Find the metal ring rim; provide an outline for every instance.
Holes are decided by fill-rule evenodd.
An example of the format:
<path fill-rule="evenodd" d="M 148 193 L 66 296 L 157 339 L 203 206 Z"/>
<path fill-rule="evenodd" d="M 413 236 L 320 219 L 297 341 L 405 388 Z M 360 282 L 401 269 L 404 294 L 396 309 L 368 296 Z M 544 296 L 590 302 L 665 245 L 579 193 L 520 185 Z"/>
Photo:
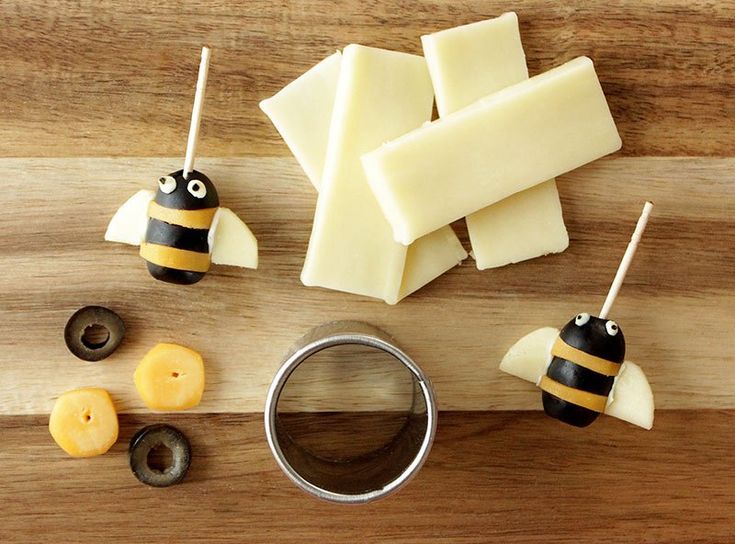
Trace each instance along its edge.
<path fill-rule="evenodd" d="M 436 433 L 437 419 L 437 409 L 435 395 L 429 379 L 412 359 L 398 347 L 379 337 L 363 333 L 337 333 L 327 335 L 306 344 L 287 357 L 272 380 L 266 399 L 264 414 L 266 438 L 270 449 L 278 465 L 291 481 L 303 490 L 324 500 L 346 504 L 363 504 L 387 496 L 402 487 L 416 475 L 428 457 Z M 424 437 L 416 455 L 410 464 L 406 466 L 398 477 L 379 489 L 357 494 L 347 494 L 334 492 L 320 487 L 307 480 L 286 460 L 276 437 L 277 404 L 282 391 L 290 376 L 297 367 L 316 353 L 334 346 L 350 344 L 364 345 L 386 352 L 406 367 L 419 384 L 426 405 L 427 423 Z"/>

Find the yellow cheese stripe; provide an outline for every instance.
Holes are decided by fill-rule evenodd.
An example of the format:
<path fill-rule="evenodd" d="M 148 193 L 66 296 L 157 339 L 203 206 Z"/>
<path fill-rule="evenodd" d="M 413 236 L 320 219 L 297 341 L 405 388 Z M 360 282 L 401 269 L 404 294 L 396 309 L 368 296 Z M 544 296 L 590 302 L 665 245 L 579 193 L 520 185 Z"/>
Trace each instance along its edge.
<path fill-rule="evenodd" d="M 207 272 L 210 267 L 210 257 L 208 253 L 202 253 L 174 248 L 157 244 L 143 243 L 140 246 L 140 255 L 147 261 L 154 264 L 178 270 L 197 272 Z"/>
<path fill-rule="evenodd" d="M 603 375 L 608 376 L 617 376 L 622 365 L 584 352 L 567 344 L 558 336 L 551 350 L 552 355 L 572 362 L 578 365 Z"/>
<path fill-rule="evenodd" d="M 164 207 L 152 200 L 149 205 L 148 212 L 149 217 L 155 219 L 171 224 L 194 229 L 209 229 L 211 225 L 213 217 L 218 208 L 211 208 L 192 210 L 175 209 Z"/>
<path fill-rule="evenodd" d="M 607 403 L 607 397 L 591 393 L 564 385 L 544 375 L 541 380 L 539 386 L 542 390 L 551 394 L 563 400 L 599 413 L 603 413 Z"/>

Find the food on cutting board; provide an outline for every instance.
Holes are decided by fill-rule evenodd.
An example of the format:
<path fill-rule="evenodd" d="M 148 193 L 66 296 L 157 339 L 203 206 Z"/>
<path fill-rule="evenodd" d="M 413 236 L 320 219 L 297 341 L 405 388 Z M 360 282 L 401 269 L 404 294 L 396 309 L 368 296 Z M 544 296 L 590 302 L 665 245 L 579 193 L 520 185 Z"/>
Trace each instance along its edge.
<path fill-rule="evenodd" d="M 375 195 L 392 227 L 395 239 L 406 244 L 427 233 L 516 193 L 618 150 L 621 142 L 591 60 L 586 57 L 580 57 L 561 66 L 506 88 L 466 107 L 384 145 L 363 157 L 365 172 Z"/>
<path fill-rule="evenodd" d="M 88 387 L 70 391 L 63 394 L 57 399 L 51 412 L 49 422 L 49 430 L 55 442 L 68 454 L 73 457 L 90 457 L 103 454 L 108 451 L 118 438 L 118 420 L 116 411 L 109 393 L 103 388 Z"/>
<path fill-rule="evenodd" d="M 576 426 L 585 426 L 591 424 L 601 412 L 646 429 L 652 429 L 654 414 L 654 398 L 649 382 L 640 367 L 631 361 L 614 363 L 599 355 L 600 351 L 606 351 L 611 343 L 604 324 L 611 323 L 585 313 L 579 314 L 560 331 L 550 326 L 531 332 L 516 343 L 506 354 L 501 362 L 500 370 L 541 386 L 544 409 L 551 416 Z M 585 332 L 574 331 L 574 327 L 586 328 L 575 323 L 589 318 L 591 324 Z M 570 347 L 564 337 L 585 341 L 580 347 Z M 625 346 L 621 330 L 619 344 L 624 352 Z M 576 387 L 563 384 L 574 382 Z M 593 364 L 597 370 L 589 369 Z"/>
<path fill-rule="evenodd" d="M 320 186 L 332 113 L 341 65 L 341 53 L 335 53 L 319 63 L 270 98 L 262 101 L 259 106 L 269 117 L 317 190 Z M 451 227 L 447 226 L 419 239 L 408 247 L 399 294 L 399 300 L 419 289 L 460 263 L 468 256 Z"/>
<path fill-rule="evenodd" d="M 391 304 L 399 300 L 407 249 L 405 245 L 394 242 L 391 230 L 366 181 L 360 162 L 360 156 L 385 141 L 419 126 L 431 118 L 433 92 L 424 60 L 418 56 L 350 44 L 343 51 L 320 192 L 317 203 L 313 227 L 301 278 L 305 285 L 323 287 L 382 299 Z"/>
<path fill-rule="evenodd" d="M 589 426 L 602 412 L 647 429 L 652 428 L 654 415 L 654 398 L 648 381 L 642 370 L 634 363 L 624 360 L 626 347 L 623 333 L 618 324 L 607 317 L 629 267 L 652 208 L 652 203 L 647 203 L 640 218 L 599 316 L 593 316 L 586 312 L 580 313 L 560 330 L 548 327 L 534 331 L 521 339 L 507 352 L 500 365 L 501 370 L 534 383 L 541 388 L 544 409 L 547 414 L 566 423 L 580 427 Z"/>
<path fill-rule="evenodd" d="M 205 372 L 203 359 L 200 354 L 193 350 L 180 345 L 168 343 L 160 343 L 150 350 L 141 360 L 134 373 L 134 380 L 137 391 L 148 408 L 159 411 L 168 411 L 183 410 L 195 407 L 199 404 L 204 390 L 205 382 Z"/>
<path fill-rule="evenodd" d="M 139 430 L 132 438 L 129 445 L 129 462 L 132 472 L 139 481 L 147 485 L 155 487 L 167 487 L 181 482 L 187 474 L 191 461 L 191 448 L 189 440 L 181 431 L 171 425 L 163 424 L 154 424 Z M 170 464 L 164 462 L 160 464 L 152 463 L 155 452 L 162 449 L 170 450 Z M 160 457 L 168 457 L 164 455 Z"/>
<path fill-rule="evenodd" d="M 65 342 L 70 352 L 80 359 L 87 361 L 99 361 L 108 357 L 118 348 L 125 335 L 125 326 L 119 315 L 107 308 L 99 306 L 86 306 L 76 311 L 67 322 L 64 331 Z"/>
<path fill-rule="evenodd" d="M 219 199 L 215 186 L 207 176 L 194 169 L 194 158 L 202 111 L 209 59 L 209 48 L 203 48 L 185 160 L 183 169 L 158 178 L 158 191 L 140 190 L 118 209 L 109 224 L 105 236 L 105 240 L 140 246 L 140 254 L 147 263 L 148 270 L 154 278 L 171 283 L 188 285 L 200 281 L 209 269 L 211 263 L 253 268 L 257 268 L 257 241 L 247 225 L 229 209 L 219 206 Z"/>
<path fill-rule="evenodd" d="M 511 12 L 495 18 L 449 29 L 422 37 L 423 48 L 435 92 L 438 113 L 443 117 L 469 105 L 486 96 L 529 78 L 516 15 Z M 466 221 L 474 258 L 479 270 L 497 267 L 563 251 L 568 247 L 569 241 L 555 180 L 551 179 L 534 187 L 521 191 L 490 206 L 467 216 Z"/>
<path fill-rule="evenodd" d="M 313 184 L 321 190 L 302 276 L 303 283 L 379 298 L 393 304 L 461 261 L 466 253 L 448 224 L 465 215 L 478 269 L 492 268 L 566 250 L 569 240 L 554 177 L 620 149 L 621 142 L 591 60 L 583 56 L 529 80 L 515 12 L 421 37 L 426 58 L 354 45 L 325 59 L 261 104 Z M 436 93 L 437 107 L 442 118 L 432 123 L 426 110 L 432 92 Z M 386 240 L 386 220 L 398 246 Z M 401 71 L 398 59 L 413 67 Z M 419 243 L 414 251 L 399 247 Z M 359 154 L 362 168 L 357 165 L 354 156 Z M 402 78 L 409 83 L 395 85 Z"/>

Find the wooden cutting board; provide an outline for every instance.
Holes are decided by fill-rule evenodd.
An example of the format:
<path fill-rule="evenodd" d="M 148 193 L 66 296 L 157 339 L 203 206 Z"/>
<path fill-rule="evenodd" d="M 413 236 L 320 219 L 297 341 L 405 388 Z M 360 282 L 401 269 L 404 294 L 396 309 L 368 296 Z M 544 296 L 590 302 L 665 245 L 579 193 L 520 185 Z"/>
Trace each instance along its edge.
<path fill-rule="evenodd" d="M 0 542 L 48 541 L 200 541 L 429 542 L 730 541 L 735 535 L 735 469 L 730 461 L 735 405 L 734 305 L 735 241 L 735 2 L 550 2 L 348 1 L 156 2 L 47 2 L 8 0 L 0 4 L 2 80 L 0 88 L 0 170 L 3 174 L 5 213 L 0 216 L 0 464 L 6 482 L 0 488 Z M 513 8 L 517 13 L 532 75 L 581 54 L 592 56 L 625 145 L 620 153 L 558 178 L 571 245 L 566 253 L 483 273 L 468 261 L 395 307 L 355 296 L 302 286 L 299 279 L 315 202 L 314 191 L 256 104 L 337 48 L 351 42 L 420 54 L 421 34 L 494 16 Z M 416 359 L 435 384 L 442 412 L 435 449 L 419 477 L 398 495 L 373 505 L 353 509 L 320 503 L 292 487 L 274 464 L 264 440 L 260 413 L 268 383 L 289 345 L 312 326 L 334 319 L 363 319 L 386 329 Z M 526 332 L 544 325 L 560 326 L 575 313 L 599 308 L 644 199 L 655 200 L 654 214 L 613 314 L 625 331 L 629 358 L 644 367 L 657 397 L 657 422 L 649 433 L 605 417 L 585 431 L 566 428 L 539 413 L 539 391 L 499 372 L 496 367 L 505 350 Z M 180 168 L 201 44 L 214 48 L 197 166 L 215 180 L 224 203 L 246 220 L 260 241 L 260 270 L 216 268 L 196 287 L 184 289 L 153 282 L 133 248 L 102 242 L 105 225 L 118 205 L 164 173 Z M 103 458 L 69 460 L 52 442 L 44 426 L 56 395 L 82 385 L 107 386 L 123 414 L 120 442 Z M 195 413 L 163 415 L 145 411 L 132 385 L 132 372 L 145 351 L 159 341 L 175 341 L 201 350 L 207 362 L 207 391 Z M 191 437 L 196 456 L 185 484 L 164 491 L 144 488 L 128 473 L 125 447 L 132 433 L 144 423 L 172 421 Z M 67 353 L 61 331 L 71 312 L 86 304 L 104 304 L 124 316 L 129 334 L 116 354 L 102 363 L 84 364 Z M 318 382 L 292 408 L 309 410 L 319 406 L 321 387 Z"/>

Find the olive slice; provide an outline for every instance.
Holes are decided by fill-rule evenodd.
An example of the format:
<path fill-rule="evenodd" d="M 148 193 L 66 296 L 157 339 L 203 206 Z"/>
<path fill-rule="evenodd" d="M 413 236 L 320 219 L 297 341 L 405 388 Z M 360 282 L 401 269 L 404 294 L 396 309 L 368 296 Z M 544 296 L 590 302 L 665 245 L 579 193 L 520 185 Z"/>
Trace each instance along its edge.
<path fill-rule="evenodd" d="M 174 427 L 166 424 L 154 424 L 139 430 L 131 439 L 129 449 L 129 461 L 131 470 L 137 479 L 147 485 L 155 487 L 167 487 L 181 482 L 185 476 L 189 468 L 191 460 L 191 449 L 189 441 L 183 433 Z M 170 463 L 164 463 L 167 467 L 153 462 L 152 454 L 164 448 L 170 451 Z"/>
<path fill-rule="evenodd" d="M 97 306 L 86 306 L 76 311 L 69 319 L 65 327 L 64 336 L 66 344 L 71 353 L 80 359 L 87 361 L 99 361 L 106 358 L 114 352 L 120 344 L 125 334 L 125 326 L 119 315 L 105 307 Z"/>

